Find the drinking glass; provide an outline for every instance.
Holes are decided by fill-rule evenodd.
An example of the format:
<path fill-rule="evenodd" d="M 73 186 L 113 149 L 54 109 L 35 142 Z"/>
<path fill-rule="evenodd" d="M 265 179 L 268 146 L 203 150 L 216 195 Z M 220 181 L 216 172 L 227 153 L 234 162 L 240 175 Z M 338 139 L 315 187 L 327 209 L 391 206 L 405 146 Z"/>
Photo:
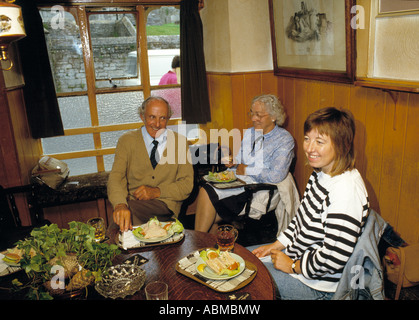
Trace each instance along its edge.
<path fill-rule="evenodd" d="M 87 221 L 87 224 L 95 228 L 95 241 L 98 242 L 104 239 L 106 231 L 105 230 L 105 226 L 104 219 L 100 217 L 94 217 L 96 218 L 92 218 Z"/>
<path fill-rule="evenodd" d="M 145 287 L 146 300 L 168 300 L 168 286 L 166 283 L 159 281 L 155 281 L 150 283 Z"/>
<path fill-rule="evenodd" d="M 234 249 L 234 245 L 236 240 L 238 236 L 238 230 L 231 225 L 222 225 L 218 227 L 217 232 L 217 242 L 218 248 L 222 251 L 231 251 Z"/>

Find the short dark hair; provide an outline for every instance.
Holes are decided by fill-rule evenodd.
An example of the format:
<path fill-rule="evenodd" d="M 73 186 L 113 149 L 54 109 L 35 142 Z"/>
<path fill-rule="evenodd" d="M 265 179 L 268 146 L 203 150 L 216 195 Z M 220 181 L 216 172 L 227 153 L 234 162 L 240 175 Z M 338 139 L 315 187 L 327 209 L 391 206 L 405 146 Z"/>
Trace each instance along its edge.
<path fill-rule="evenodd" d="M 172 69 L 176 69 L 176 68 L 180 67 L 180 57 L 181 56 L 177 55 L 172 59 L 172 65 L 171 63 Z"/>
<path fill-rule="evenodd" d="M 309 115 L 304 124 L 304 136 L 313 129 L 317 129 L 318 133 L 326 135 L 330 137 L 335 152 L 336 158 L 330 173 L 331 176 L 336 176 L 348 170 L 352 170 L 355 166 L 355 153 L 354 148 L 355 126 L 355 122 L 352 113 L 348 110 L 342 110 L 332 107 L 328 107 L 319 110 Z"/>

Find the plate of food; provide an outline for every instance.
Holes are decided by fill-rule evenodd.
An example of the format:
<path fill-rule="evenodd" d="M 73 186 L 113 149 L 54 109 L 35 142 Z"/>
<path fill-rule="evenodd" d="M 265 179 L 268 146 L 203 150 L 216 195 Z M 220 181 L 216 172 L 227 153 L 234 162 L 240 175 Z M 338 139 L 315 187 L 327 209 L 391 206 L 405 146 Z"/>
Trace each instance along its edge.
<path fill-rule="evenodd" d="M 204 277 L 211 280 L 227 280 L 235 277 L 242 273 L 245 269 L 245 262 L 239 255 L 226 251 L 221 251 L 213 249 L 206 249 L 201 251 L 198 259 L 196 263 L 196 269 L 199 274 Z"/>
<path fill-rule="evenodd" d="M 20 265 L 20 261 L 22 257 L 22 250 L 21 250 L 16 247 L 12 248 L 7 250 L 7 251 L 0 253 L 0 257 L 2 261 L 3 262 L 9 266 L 15 267 L 19 267 Z"/>
<path fill-rule="evenodd" d="M 21 269 L 20 265 L 20 261 L 22 257 L 22 250 L 21 250 L 16 247 L 14 248 L 8 249 L 8 250 L 0 253 L 0 276 L 3 276 L 8 274 L 13 273 Z"/>
<path fill-rule="evenodd" d="M 160 242 L 170 238 L 173 234 L 182 232 L 184 228 L 182 224 L 179 220 L 165 222 L 161 222 L 155 217 L 150 219 L 147 223 L 137 227 L 133 231 L 134 237 L 143 242 L 150 243 Z"/>
<path fill-rule="evenodd" d="M 204 179 L 209 182 L 218 183 L 226 183 L 231 182 L 237 180 L 237 177 L 236 177 L 234 172 L 229 170 L 225 170 L 227 171 L 219 172 L 209 172 L 209 174 L 204 176 Z"/>

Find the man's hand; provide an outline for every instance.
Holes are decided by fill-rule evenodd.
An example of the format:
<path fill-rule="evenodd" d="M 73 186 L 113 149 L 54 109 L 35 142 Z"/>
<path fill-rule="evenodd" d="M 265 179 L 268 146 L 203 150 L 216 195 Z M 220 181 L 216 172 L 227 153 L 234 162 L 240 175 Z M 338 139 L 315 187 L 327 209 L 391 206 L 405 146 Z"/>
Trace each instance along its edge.
<path fill-rule="evenodd" d="M 144 186 L 145 185 L 138 187 L 133 193 L 134 197 L 138 200 L 151 200 L 160 197 L 160 190 L 158 187 L 154 187 Z"/>
<path fill-rule="evenodd" d="M 115 208 L 113 214 L 113 219 L 116 224 L 120 226 L 120 231 L 124 232 L 132 229 L 131 213 L 129 209 L 126 204 L 118 204 Z"/>

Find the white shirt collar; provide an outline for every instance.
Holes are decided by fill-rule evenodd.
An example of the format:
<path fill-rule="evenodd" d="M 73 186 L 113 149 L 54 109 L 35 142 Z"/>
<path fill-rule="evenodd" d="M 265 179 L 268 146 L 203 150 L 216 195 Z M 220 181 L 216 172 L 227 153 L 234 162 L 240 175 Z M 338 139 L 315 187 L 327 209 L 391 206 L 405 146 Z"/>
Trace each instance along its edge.
<path fill-rule="evenodd" d="M 154 140 L 155 140 L 159 142 L 159 145 L 162 145 L 167 139 L 167 129 L 165 129 L 163 133 L 157 138 L 155 139 L 152 137 L 150 135 L 147 131 L 145 126 L 144 126 L 141 128 L 144 141 L 147 147 L 148 146 L 152 145 L 152 144 Z"/>

